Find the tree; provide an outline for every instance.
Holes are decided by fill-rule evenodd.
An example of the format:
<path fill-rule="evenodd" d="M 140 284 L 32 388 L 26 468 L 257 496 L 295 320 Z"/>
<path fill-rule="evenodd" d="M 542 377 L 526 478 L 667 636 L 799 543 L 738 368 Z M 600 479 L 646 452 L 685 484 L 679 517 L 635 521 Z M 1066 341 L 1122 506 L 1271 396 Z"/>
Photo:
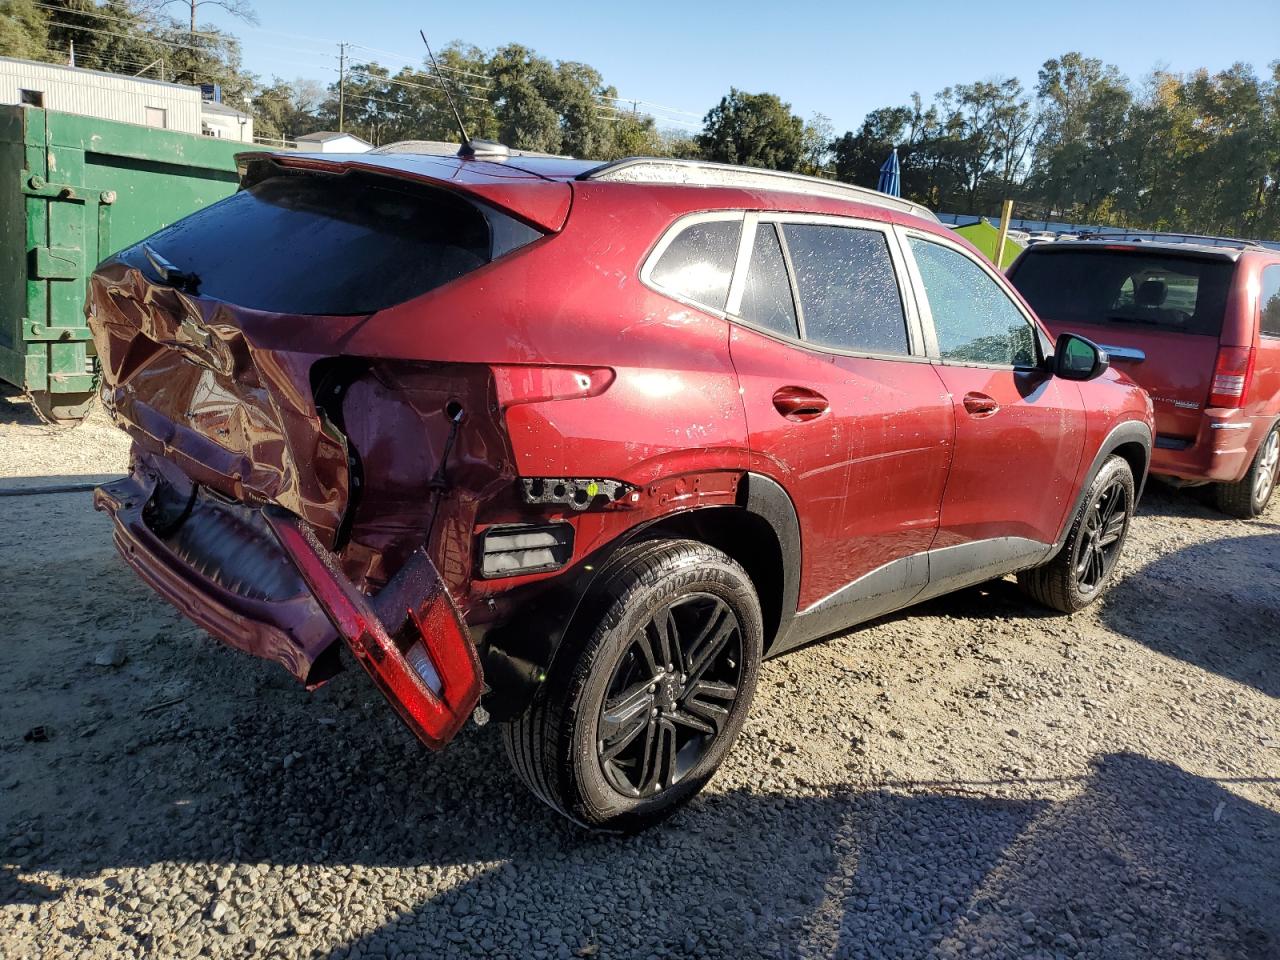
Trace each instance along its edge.
<path fill-rule="evenodd" d="M 772 93 L 752 94 L 733 88 L 705 117 L 703 131 L 696 139 L 705 158 L 713 161 L 791 171 L 799 167 L 805 155 L 804 121 L 791 112 L 790 106 Z"/>
<path fill-rule="evenodd" d="M 49 52 L 48 28 L 44 11 L 36 6 L 34 0 L 5 0 L 0 5 L 0 56 L 39 60 L 45 59 Z"/>

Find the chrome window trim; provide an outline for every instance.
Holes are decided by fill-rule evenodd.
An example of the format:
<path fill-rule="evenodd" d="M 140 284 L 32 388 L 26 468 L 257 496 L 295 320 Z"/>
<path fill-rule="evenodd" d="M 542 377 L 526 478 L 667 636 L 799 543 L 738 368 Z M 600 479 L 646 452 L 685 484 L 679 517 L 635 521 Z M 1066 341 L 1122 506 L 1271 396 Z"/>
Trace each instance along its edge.
<path fill-rule="evenodd" d="M 908 227 L 898 227 L 902 240 L 903 253 L 909 260 L 912 279 L 916 288 L 931 359 L 940 365 L 1025 372 L 1045 370 L 1047 337 L 1037 319 L 1014 297 L 1003 286 L 1008 280 L 987 260 L 975 257 L 967 248 L 947 237 Z M 988 275 L 1031 328 L 1038 361 L 1030 365 L 982 363 L 964 361 L 941 357 L 932 310 L 919 268 L 908 241 L 913 238 L 937 244 L 952 250 L 976 265 Z"/>
<path fill-rule="evenodd" d="M 728 315 L 724 308 L 714 307 L 688 297 L 655 281 L 652 276 L 655 266 L 674 240 L 689 227 L 702 223 L 724 221 L 738 221 L 740 226 L 739 244 L 726 298 L 726 306 L 729 298 L 733 294 L 737 271 L 743 252 L 742 242 L 745 234 L 745 211 L 740 209 L 729 209 L 694 213 L 681 216 L 667 227 L 644 260 L 639 275 L 640 282 L 653 291 L 721 319 L 727 319 Z"/>

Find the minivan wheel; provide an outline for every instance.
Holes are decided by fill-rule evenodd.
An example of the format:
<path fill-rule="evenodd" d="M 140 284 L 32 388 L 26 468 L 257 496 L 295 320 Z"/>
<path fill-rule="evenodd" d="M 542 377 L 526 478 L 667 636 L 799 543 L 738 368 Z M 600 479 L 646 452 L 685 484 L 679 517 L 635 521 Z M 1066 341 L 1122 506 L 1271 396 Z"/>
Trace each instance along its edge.
<path fill-rule="evenodd" d="M 696 541 L 655 539 L 623 547 L 601 571 L 527 711 L 504 727 L 505 746 L 518 774 L 536 795 L 562 814 L 587 827 L 624 832 L 637 831 L 667 817 L 705 786 L 729 751 L 750 707 L 762 653 L 763 631 L 758 597 L 744 569 L 721 551 Z"/>
<path fill-rule="evenodd" d="M 1120 456 L 1112 456 L 1105 462 L 1092 483 L 1062 548 L 1047 564 L 1018 573 L 1018 585 L 1029 595 L 1046 606 L 1068 613 L 1079 611 L 1102 595 L 1109 583 L 1126 539 L 1135 504 L 1135 486 L 1130 465 Z"/>
<path fill-rule="evenodd" d="M 1280 423 L 1276 423 L 1260 445 L 1249 470 L 1239 482 L 1216 484 L 1214 488 L 1215 499 L 1220 510 L 1229 515 L 1243 519 L 1251 519 L 1261 514 L 1266 508 L 1280 479 Z"/>

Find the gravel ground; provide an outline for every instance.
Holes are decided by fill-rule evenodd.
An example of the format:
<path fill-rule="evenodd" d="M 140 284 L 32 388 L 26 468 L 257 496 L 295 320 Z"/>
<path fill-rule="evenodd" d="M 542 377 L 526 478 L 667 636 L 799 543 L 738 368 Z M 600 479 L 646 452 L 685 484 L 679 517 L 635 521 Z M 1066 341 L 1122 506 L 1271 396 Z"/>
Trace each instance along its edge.
<path fill-rule="evenodd" d="M 471 726 L 441 755 L 420 750 L 358 670 L 309 695 L 280 669 L 220 647 L 159 600 L 114 557 L 108 525 L 83 493 L 0 497 L 0 591 L 5 629 L 0 661 L 0 957 L 34 957 L 791 957 L 1280 958 L 1280 507 L 1254 524 L 1225 520 L 1190 495 L 1154 488 L 1143 503 L 1116 585 L 1106 601 L 1073 618 L 1044 614 L 1004 581 L 942 599 L 766 664 L 752 715 L 735 751 L 705 794 L 665 826 L 631 839 L 588 837 L 533 801 L 509 773 L 496 728 Z M 122 470 L 124 449 L 106 425 L 49 433 L 12 401 L 0 401 L 0 470 L 9 486 Z M 24 742 L 24 732 L 43 724 L 48 742 Z"/>

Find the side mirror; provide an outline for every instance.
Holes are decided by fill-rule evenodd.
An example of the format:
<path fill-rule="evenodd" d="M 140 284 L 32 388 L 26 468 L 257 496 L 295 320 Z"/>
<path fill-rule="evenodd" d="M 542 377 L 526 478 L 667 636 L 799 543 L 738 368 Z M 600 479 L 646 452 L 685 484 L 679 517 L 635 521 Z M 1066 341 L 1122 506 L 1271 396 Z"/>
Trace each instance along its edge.
<path fill-rule="evenodd" d="M 1110 358 L 1104 350 L 1087 338 L 1071 333 L 1063 333 L 1057 338 L 1053 359 L 1053 371 L 1055 375 L 1069 380 L 1084 381 L 1094 379 L 1107 370 L 1110 364 Z"/>

